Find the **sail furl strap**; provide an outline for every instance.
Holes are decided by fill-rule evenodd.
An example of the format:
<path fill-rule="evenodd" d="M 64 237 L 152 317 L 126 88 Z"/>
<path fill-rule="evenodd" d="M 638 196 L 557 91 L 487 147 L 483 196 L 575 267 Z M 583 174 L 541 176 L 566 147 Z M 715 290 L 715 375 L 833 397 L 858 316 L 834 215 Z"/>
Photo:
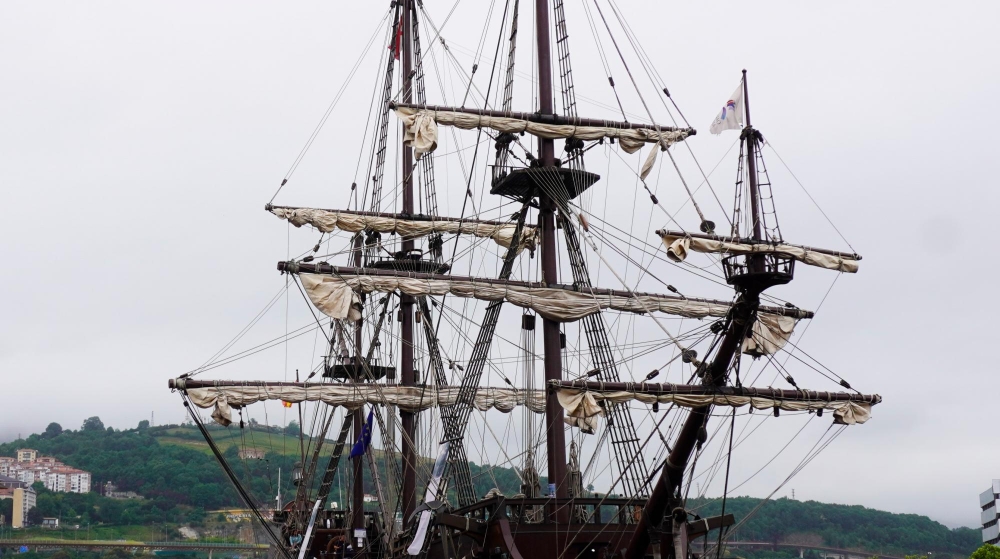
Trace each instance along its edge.
<path fill-rule="evenodd" d="M 630 294 L 595 288 L 576 290 L 559 286 L 550 287 L 522 282 L 474 279 L 434 275 L 443 279 L 399 275 L 364 273 L 375 271 L 358 269 L 345 273 L 338 268 L 333 275 L 300 272 L 299 277 L 309 299 L 322 312 L 331 318 L 355 320 L 360 317 L 360 293 L 384 292 L 399 292 L 416 297 L 450 295 L 487 301 L 507 301 L 519 307 L 531 309 L 545 318 L 562 322 L 572 322 L 606 309 L 643 314 L 648 310 L 689 318 L 725 317 L 731 306 L 728 302 L 645 293 Z M 810 318 L 812 313 L 798 309 L 775 307 L 761 307 L 759 314 L 778 314 L 796 318 Z M 284 263 L 284 271 L 291 271 L 291 263 Z"/>
<path fill-rule="evenodd" d="M 527 119 L 492 115 L 482 111 L 437 110 L 414 107 L 397 106 L 396 113 L 405 126 L 404 142 L 413 148 L 418 159 L 425 153 L 433 152 L 437 146 L 437 125 L 453 126 L 465 130 L 488 128 L 503 133 L 528 133 L 543 139 L 559 139 L 572 138 L 580 140 L 599 140 L 605 138 L 616 138 L 626 153 L 636 153 L 647 143 L 658 144 L 664 149 L 677 142 L 682 141 L 693 133 L 693 129 L 637 128 L 593 125 L 561 124 L 535 121 Z"/>
<path fill-rule="evenodd" d="M 683 262 L 690 251 L 735 255 L 758 254 L 775 254 L 792 258 L 808 265 L 849 273 L 856 273 L 859 268 L 860 255 L 844 253 L 782 243 L 754 243 L 748 239 L 718 237 L 713 235 L 698 235 L 675 231 L 660 231 L 656 232 L 661 238 L 670 259 L 676 262 Z"/>
<path fill-rule="evenodd" d="M 297 227 L 309 225 L 324 233 L 329 233 L 338 230 L 353 233 L 364 231 L 375 231 L 381 233 L 396 233 L 405 238 L 416 238 L 436 234 L 466 234 L 481 238 L 489 238 L 505 248 L 510 248 L 517 223 L 496 222 L 433 217 L 407 216 L 369 212 L 354 212 L 307 208 L 268 206 L 268 211 Z M 536 227 L 525 226 L 518 244 L 518 252 L 525 249 L 534 250 L 537 243 L 538 231 Z"/>
<path fill-rule="evenodd" d="M 303 383 L 218 382 L 216 386 L 206 383 L 178 380 L 178 388 L 184 386 L 190 402 L 203 409 L 213 408 L 212 415 L 216 422 L 225 426 L 232 422 L 232 408 L 241 408 L 254 403 L 272 400 L 280 400 L 291 403 L 318 402 L 353 410 L 365 405 L 394 405 L 403 411 L 414 413 L 441 406 L 452 406 L 458 401 L 460 387 L 417 386 L 357 384 Z M 472 405 L 479 411 L 497 410 L 507 414 L 519 406 L 524 406 L 536 413 L 545 413 L 545 396 L 541 390 L 529 391 L 507 388 L 481 387 L 477 392 Z"/>
<path fill-rule="evenodd" d="M 680 385 L 645 383 L 609 383 L 553 380 L 549 382 L 549 389 L 554 391 L 560 404 L 566 412 L 566 422 L 591 433 L 596 428 L 597 418 L 605 414 L 601 403 L 626 403 L 634 401 L 646 404 L 673 404 L 689 408 L 698 408 L 712 405 L 738 407 L 750 406 L 754 409 L 769 410 L 776 408 L 786 411 L 833 410 L 834 423 L 850 425 L 864 423 L 870 418 L 872 406 L 881 402 L 880 395 L 871 395 L 803 390 L 785 390 L 766 388 L 708 387 L 700 385 Z"/>

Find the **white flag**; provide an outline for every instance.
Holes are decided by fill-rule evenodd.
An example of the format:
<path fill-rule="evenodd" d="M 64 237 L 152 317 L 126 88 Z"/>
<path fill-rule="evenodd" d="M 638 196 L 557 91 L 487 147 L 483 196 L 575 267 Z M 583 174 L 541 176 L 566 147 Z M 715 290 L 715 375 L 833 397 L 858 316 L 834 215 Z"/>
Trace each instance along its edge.
<path fill-rule="evenodd" d="M 433 501 L 437 498 L 437 494 L 443 475 L 448 455 L 449 443 L 439 444 L 439 453 L 432 471 L 425 495 L 424 503 L 429 503 Z M 407 549 L 407 554 L 413 556 L 420 555 L 428 535 L 429 525 L 432 514 L 432 510 L 423 510 L 419 515 L 417 531 L 412 542 Z"/>
<path fill-rule="evenodd" d="M 737 89 L 730 97 L 711 125 L 710 132 L 717 135 L 724 130 L 739 130 L 743 128 L 744 105 L 743 86 L 742 81 Z"/>

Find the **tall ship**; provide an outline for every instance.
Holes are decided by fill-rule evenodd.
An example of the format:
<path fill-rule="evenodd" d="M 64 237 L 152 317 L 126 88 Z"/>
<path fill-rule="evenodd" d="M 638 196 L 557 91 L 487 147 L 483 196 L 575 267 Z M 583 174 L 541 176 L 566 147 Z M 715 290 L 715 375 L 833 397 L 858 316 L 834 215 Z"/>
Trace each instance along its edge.
<path fill-rule="evenodd" d="M 336 175 L 328 204 L 285 205 L 295 190 L 287 175 L 265 209 L 289 227 L 289 254 L 276 263 L 285 287 L 250 325 L 281 301 L 309 318 L 307 324 L 238 356 L 283 346 L 290 369 L 269 372 L 221 352 L 207 364 L 170 380 L 257 524 L 273 556 L 286 558 L 681 559 L 721 552 L 743 523 L 725 510 L 732 454 L 765 421 L 821 421 L 831 425 L 814 448 L 818 452 L 846 427 L 866 422 L 881 396 L 861 392 L 801 347 L 802 334 L 815 312 L 780 297 L 811 292 L 788 287 L 798 272 L 817 285 L 813 297 L 823 296 L 826 275 L 855 274 L 862 258 L 849 246 L 832 251 L 785 240 L 765 159 L 768 143 L 752 123 L 746 71 L 710 128 L 733 139 L 736 181 L 711 181 L 690 146 L 695 134 L 614 0 L 576 4 L 581 32 L 571 38 L 564 0 L 491 2 L 478 45 L 462 52 L 450 41 L 449 5 L 393 0 L 364 52 L 379 60 L 370 107 L 332 107 L 323 120 L 358 155 L 354 180 Z M 295 467 L 281 472 L 246 465 L 292 444 Z M 724 474 L 721 514 L 707 515 L 694 499 Z M 276 441 L 268 419 L 291 414 L 300 428 Z M 289 341 L 307 332 L 317 340 L 313 352 L 288 353 Z M 570 43 L 593 37 L 584 66 L 571 56 Z M 350 116 L 367 111 L 363 130 L 344 131 Z M 586 97 L 575 87 L 574 68 L 588 70 Z M 226 452 L 219 433 L 239 441 L 239 453 Z"/>

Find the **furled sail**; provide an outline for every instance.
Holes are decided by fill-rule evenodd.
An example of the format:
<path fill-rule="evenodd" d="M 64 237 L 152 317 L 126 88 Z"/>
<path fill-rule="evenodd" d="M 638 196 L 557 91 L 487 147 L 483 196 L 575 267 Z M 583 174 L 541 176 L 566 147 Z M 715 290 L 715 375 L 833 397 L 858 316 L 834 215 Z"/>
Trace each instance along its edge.
<path fill-rule="evenodd" d="M 742 346 L 742 353 L 758 356 L 775 354 L 785 346 L 792 334 L 797 321 L 794 317 L 758 313 L 757 318 L 754 324 L 751 336 L 744 339 Z"/>
<path fill-rule="evenodd" d="M 750 406 L 755 409 L 770 410 L 776 408 L 786 411 L 833 410 L 834 422 L 849 425 L 865 423 L 870 417 L 871 406 L 881 402 L 881 396 L 799 390 L 789 390 L 725 387 L 714 388 L 694 385 L 679 385 L 644 383 L 602 383 L 574 381 L 549 381 L 549 388 L 555 391 L 560 404 L 566 412 L 566 422 L 588 432 L 593 432 L 598 417 L 606 414 L 601 404 L 637 401 L 646 404 L 674 404 L 682 407 L 693 408 L 715 405 L 738 407 Z"/>
<path fill-rule="evenodd" d="M 396 233 L 407 238 L 421 237 L 436 233 L 447 234 L 466 234 L 481 238 L 490 238 L 501 246 L 510 248 L 516 228 L 516 223 L 495 222 L 472 220 L 462 220 L 444 217 L 423 218 L 413 217 L 398 217 L 391 214 L 378 214 L 370 212 L 357 212 L 304 208 L 269 206 L 268 210 L 278 217 L 286 220 L 297 227 L 309 225 L 325 233 L 340 230 L 353 233 L 369 230 L 385 233 Z M 526 249 L 535 250 L 539 231 L 533 226 L 524 226 L 518 245 L 518 252 Z"/>
<path fill-rule="evenodd" d="M 565 422 L 592 434 L 597 427 L 597 418 L 605 414 L 601 403 L 626 403 L 635 401 L 646 404 L 663 403 L 689 408 L 713 405 L 789 411 L 832 410 L 836 423 L 861 424 L 870 419 L 871 407 L 881 402 L 881 396 L 834 392 L 736 387 L 707 387 L 703 385 L 678 385 L 654 383 L 606 383 L 583 381 L 550 381 L 549 386 L 566 412 Z M 403 411 L 418 412 L 437 407 L 454 405 L 460 396 L 460 387 L 387 385 L 370 383 L 324 383 L 233 381 L 201 381 L 189 379 L 174 379 L 169 382 L 171 388 L 185 391 L 192 404 L 204 409 L 213 408 L 212 418 L 226 426 L 232 421 L 232 409 L 270 400 L 280 400 L 291 403 L 320 402 L 353 410 L 364 405 L 396 405 Z M 545 391 L 482 386 L 477 392 L 473 404 L 478 411 L 498 410 L 506 414 L 521 405 L 538 414 L 545 413 Z"/>
<path fill-rule="evenodd" d="M 776 244 L 766 243 L 753 243 L 748 240 L 735 237 L 720 237 L 712 235 L 699 235 L 673 231 L 657 231 L 667 251 L 668 258 L 677 262 L 685 261 L 689 251 L 735 255 L 771 253 L 793 258 L 806 264 L 847 273 L 856 273 L 859 268 L 860 255 L 851 254 L 780 243 Z"/>
<path fill-rule="evenodd" d="M 339 274 L 330 275 L 322 274 L 300 273 L 299 277 L 310 300 L 318 309 L 331 318 L 355 320 L 360 317 L 360 293 L 383 292 L 400 292 L 411 296 L 450 295 L 487 301 L 504 300 L 522 308 L 530 308 L 545 318 L 562 322 L 572 322 L 605 309 L 642 313 L 648 310 L 689 318 L 725 317 L 731 305 L 723 301 L 702 300 L 646 293 L 638 293 L 633 296 L 605 291 L 601 293 L 555 287 L 531 286 L 519 283 L 490 280 L 475 280 L 471 278 L 429 279 L 393 275 Z M 775 311 L 789 311 L 775 307 Z"/>
<path fill-rule="evenodd" d="M 454 405 L 459 397 L 460 387 L 384 385 L 371 383 L 341 384 L 315 383 L 222 383 L 218 386 L 191 387 L 201 385 L 180 379 L 173 382 L 176 388 L 185 390 L 192 403 L 201 408 L 214 408 L 212 416 L 219 424 L 228 425 L 232 420 L 232 408 L 240 408 L 250 404 L 270 400 L 281 400 L 292 403 L 309 402 L 321 402 L 333 406 L 340 406 L 352 410 L 366 404 L 393 405 L 404 411 L 414 413 L 437 407 Z M 479 411 L 497 410 L 507 414 L 518 406 L 524 406 L 536 413 L 545 413 L 545 394 L 541 391 L 530 391 L 505 388 L 482 387 L 477 390 L 473 405 Z"/>
<path fill-rule="evenodd" d="M 483 114 L 488 111 L 464 111 L 398 106 L 395 111 L 405 126 L 404 141 L 413 148 L 417 157 L 435 150 L 437 146 L 437 125 L 453 126 L 465 130 L 485 127 L 499 132 L 517 134 L 526 132 L 540 138 L 551 139 L 575 138 L 581 140 L 598 140 L 604 138 L 613 138 L 618 140 L 623 150 L 633 154 L 648 143 L 658 144 L 664 148 L 683 140 L 694 132 L 690 129 L 674 129 L 664 127 L 660 129 L 547 123 L 518 118 Z"/>

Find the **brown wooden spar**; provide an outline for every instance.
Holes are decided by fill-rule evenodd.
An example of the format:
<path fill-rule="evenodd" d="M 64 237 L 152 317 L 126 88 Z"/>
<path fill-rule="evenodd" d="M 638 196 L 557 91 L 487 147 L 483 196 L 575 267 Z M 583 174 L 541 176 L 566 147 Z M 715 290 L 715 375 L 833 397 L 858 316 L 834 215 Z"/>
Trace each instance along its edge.
<path fill-rule="evenodd" d="M 425 106 L 406 103 L 390 103 L 390 108 L 409 108 L 443 112 L 452 112 L 492 117 L 509 118 L 544 124 L 611 128 L 616 129 L 643 129 L 658 130 L 664 132 L 673 132 L 682 131 L 692 135 L 696 135 L 696 130 L 691 128 L 682 128 L 658 125 L 614 121 L 558 115 L 551 112 L 538 112 L 534 113 L 502 111 L 461 107 L 452 107 L 431 105 Z M 548 86 L 551 94 L 551 78 Z M 551 97 L 548 110 L 551 111 Z"/>
<path fill-rule="evenodd" d="M 404 220 L 413 221 L 440 222 L 455 222 L 496 226 L 515 225 L 514 221 L 483 220 L 468 218 L 459 218 L 433 215 L 379 212 L 347 210 L 340 210 L 320 208 L 311 208 L 292 206 L 282 206 L 269 204 L 264 207 L 268 212 L 275 209 L 298 210 L 317 210 L 341 214 Z"/>
<path fill-rule="evenodd" d="M 756 169 L 756 158 L 755 153 L 756 141 L 753 136 L 753 131 L 750 118 L 749 101 L 745 68 L 743 71 L 743 82 L 744 101 L 746 120 L 746 128 L 744 132 L 747 149 L 747 160 L 749 173 L 750 191 L 750 200 L 752 216 L 753 236 L 754 240 L 758 241 L 762 240 L 761 233 L 760 207 L 759 192 Z"/>
<path fill-rule="evenodd" d="M 689 232 L 685 231 L 661 230 L 656 230 L 655 234 L 661 237 L 667 236 L 674 237 L 688 237 L 728 243 L 747 244 L 761 244 L 760 242 L 750 238 L 744 238 L 737 236 L 722 236 Z M 862 260 L 861 255 L 846 252 L 789 243 L 780 243 L 805 250 L 822 254 L 857 260 Z"/>
<path fill-rule="evenodd" d="M 365 527 L 364 510 L 364 482 L 363 455 L 359 455 L 352 458 L 353 478 L 353 487 L 351 511 L 351 526 L 354 531 Z M 363 317 L 354 323 L 354 360 L 355 366 L 361 363 L 362 351 Z M 365 426 L 365 419 L 363 406 L 353 412 L 352 422 L 353 440 L 357 441 L 362 437 Z M 361 265 L 362 261 L 363 241 L 361 233 L 355 235 L 353 245 L 353 259 L 356 266 Z"/>
<path fill-rule="evenodd" d="M 426 273 L 331 265 L 323 262 L 315 263 L 283 261 L 277 264 L 278 271 L 295 274 L 302 273 L 323 274 L 341 276 L 376 276 L 448 281 L 465 281 L 494 286 L 511 286 L 531 288 L 547 288 L 581 292 L 576 286 L 562 284 L 547 284 L 543 282 L 533 282 L 464 276 Z M 725 306 L 732 302 L 704 298 L 684 297 L 643 292 L 634 292 L 594 287 L 582 292 L 599 297 L 604 296 L 633 297 L 652 296 L 669 300 L 684 301 Z M 759 306 L 759 311 L 764 313 L 801 319 L 810 319 L 814 317 L 814 312 L 794 307 Z"/>
<path fill-rule="evenodd" d="M 408 522 L 416 507 L 416 414 L 401 411 L 402 436 L 401 453 L 403 465 L 402 493 L 401 498 L 403 522 Z M 400 301 L 401 328 L 400 377 L 401 385 L 410 386 L 415 385 L 414 366 L 413 297 L 401 294 Z M 413 42 L 412 13 L 414 6 L 413 0 L 403 0 L 402 13 L 402 76 L 403 86 L 402 97 L 404 102 L 411 102 L 413 93 L 412 85 L 413 69 Z M 414 213 L 413 158 L 413 150 L 404 141 L 401 145 L 403 182 L 402 197 L 403 213 L 410 214 Z M 402 243 L 402 253 L 409 254 L 413 251 L 414 243 L 412 239 L 404 239 Z"/>
<path fill-rule="evenodd" d="M 881 396 L 856 393 L 745 387 L 672 384 L 668 383 L 655 383 L 599 382 L 579 380 L 553 381 L 548 383 L 549 389 L 578 389 L 598 391 L 619 391 L 639 394 L 662 395 L 668 394 L 689 395 L 718 395 L 738 397 L 757 397 L 778 400 L 793 401 L 842 402 L 846 401 L 860 403 L 877 404 L 881 402 Z"/>
<path fill-rule="evenodd" d="M 567 470 L 563 410 L 554 396 L 548 396 L 546 404 L 546 447 L 548 458 L 548 483 L 555 486 L 555 498 L 567 498 L 569 494 L 566 474 Z M 535 23 L 537 43 L 539 115 L 554 115 L 553 102 L 549 12 L 548 0 L 535 0 Z M 539 192 L 539 218 L 542 237 L 542 275 L 545 283 L 551 285 L 558 283 L 558 266 L 556 254 L 555 202 L 543 192 Z M 555 321 L 543 318 L 544 377 L 546 381 L 562 379 L 560 324 Z M 539 159 L 543 169 L 555 168 L 554 144 L 552 139 L 539 138 Z M 555 513 L 556 521 L 560 523 L 568 521 L 568 511 L 563 507 L 550 507 L 550 514 Z"/>

